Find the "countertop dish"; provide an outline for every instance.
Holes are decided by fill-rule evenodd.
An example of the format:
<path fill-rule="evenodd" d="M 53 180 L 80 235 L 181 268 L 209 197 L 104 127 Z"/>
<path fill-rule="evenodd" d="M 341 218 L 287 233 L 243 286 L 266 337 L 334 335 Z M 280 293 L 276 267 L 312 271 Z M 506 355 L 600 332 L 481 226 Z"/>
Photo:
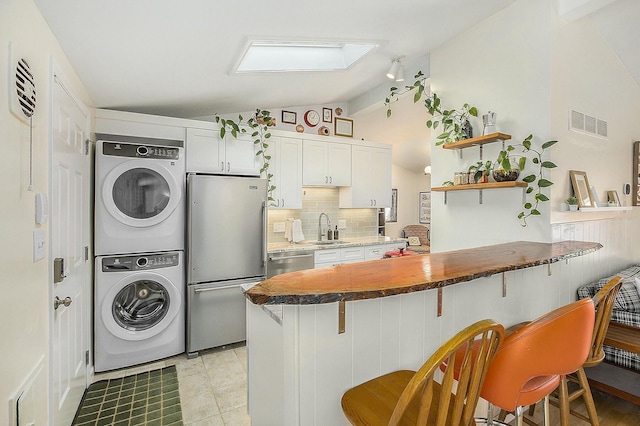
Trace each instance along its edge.
<path fill-rule="evenodd" d="M 600 249 L 602 245 L 596 242 L 568 241 L 553 243 L 543 243 L 521 241 L 508 243 L 418 256 L 409 256 L 343 265 L 333 267 L 300 271 L 275 276 L 262 282 L 245 292 L 245 297 L 255 304 L 317 304 L 377 298 L 443 287 L 454 284 L 504 272 L 548 264 L 590 253 Z"/>

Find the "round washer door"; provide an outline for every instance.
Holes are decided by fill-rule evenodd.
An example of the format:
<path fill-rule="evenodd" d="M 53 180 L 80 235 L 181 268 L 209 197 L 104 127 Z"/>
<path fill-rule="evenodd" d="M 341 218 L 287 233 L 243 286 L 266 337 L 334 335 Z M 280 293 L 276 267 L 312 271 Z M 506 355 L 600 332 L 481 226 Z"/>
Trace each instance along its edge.
<path fill-rule="evenodd" d="M 147 227 L 157 225 L 166 219 L 177 207 L 181 198 L 181 185 L 167 168 L 160 164 L 154 164 L 149 160 L 131 160 L 116 166 L 105 178 L 102 189 L 102 199 L 107 210 L 115 219 L 124 224 L 135 227 Z"/>
<path fill-rule="evenodd" d="M 137 341 L 150 338 L 165 330 L 180 312 L 182 302 L 180 294 L 174 284 L 164 276 L 154 273 L 145 272 L 132 274 L 118 281 L 106 294 L 101 303 L 101 316 L 104 324 L 108 331 L 120 339 L 132 341 Z"/>

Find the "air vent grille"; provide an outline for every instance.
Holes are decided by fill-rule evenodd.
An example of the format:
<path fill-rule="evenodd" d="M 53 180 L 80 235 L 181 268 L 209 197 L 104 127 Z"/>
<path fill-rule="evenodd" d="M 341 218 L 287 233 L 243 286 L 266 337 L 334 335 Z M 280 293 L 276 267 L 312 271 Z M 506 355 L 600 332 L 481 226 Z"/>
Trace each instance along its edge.
<path fill-rule="evenodd" d="M 583 133 L 602 138 L 608 138 L 608 125 L 607 121 L 594 117 L 571 109 L 569 120 L 569 126 L 570 130 L 581 133 Z"/>
<path fill-rule="evenodd" d="M 26 60 L 20 59 L 17 63 L 15 72 L 16 82 L 15 87 L 18 100 L 21 109 L 24 115 L 29 118 L 32 116 L 35 110 L 36 100 L 36 93 L 33 73 L 32 72 Z"/>

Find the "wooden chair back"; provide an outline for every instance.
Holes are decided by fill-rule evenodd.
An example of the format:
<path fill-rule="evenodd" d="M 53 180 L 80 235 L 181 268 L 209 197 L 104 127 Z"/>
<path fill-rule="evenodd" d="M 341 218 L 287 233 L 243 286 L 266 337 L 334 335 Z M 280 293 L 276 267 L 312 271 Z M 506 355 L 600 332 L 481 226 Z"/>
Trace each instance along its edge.
<path fill-rule="evenodd" d="M 583 366 L 588 367 L 594 366 L 600 363 L 604 358 L 603 343 L 607 333 L 615 300 L 619 290 L 622 285 L 622 279 L 619 275 L 612 279 L 596 293 L 592 299 L 596 308 L 595 322 L 591 348 L 590 352 Z"/>
<path fill-rule="evenodd" d="M 492 320 L 482 320 L 462 330 L 438 349 L 422 366 L 414 375 L 405 388 L 398 401 L 388 424 L 393 426 L 406 423 L 402 420 L 405 415 L 416 420 L 415 425 L 432 425 L 436 426 L 473 424 L 473 417 L 487 370 L 504 336 L 504 327 Z M 462 357 L 462 365 L 456 391 L 452 392 L 455 381 L 454 373 L 456 357 Z M 436 382 L 435 374 L 444 362 L 446 366 L 440 383 Z M 417 409 L 417 413 L 407 413 Z"/>

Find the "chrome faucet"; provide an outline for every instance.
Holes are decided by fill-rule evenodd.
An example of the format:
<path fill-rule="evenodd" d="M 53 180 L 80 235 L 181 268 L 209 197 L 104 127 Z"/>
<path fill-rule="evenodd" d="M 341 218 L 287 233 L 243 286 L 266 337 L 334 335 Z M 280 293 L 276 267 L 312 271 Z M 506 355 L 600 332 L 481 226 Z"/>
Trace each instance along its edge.
<path fill-rule="evenodd" d="M 326 220 L 328 229 L 331 229 L 331 226 L 330 221 L 328 215 L 324 212 L 323 212 L 319 215 L 318 228 L 318 241 L 322 241 L 323 233 L 321 225 L 321 221 L 323 214 L 326 218 Z"/>

